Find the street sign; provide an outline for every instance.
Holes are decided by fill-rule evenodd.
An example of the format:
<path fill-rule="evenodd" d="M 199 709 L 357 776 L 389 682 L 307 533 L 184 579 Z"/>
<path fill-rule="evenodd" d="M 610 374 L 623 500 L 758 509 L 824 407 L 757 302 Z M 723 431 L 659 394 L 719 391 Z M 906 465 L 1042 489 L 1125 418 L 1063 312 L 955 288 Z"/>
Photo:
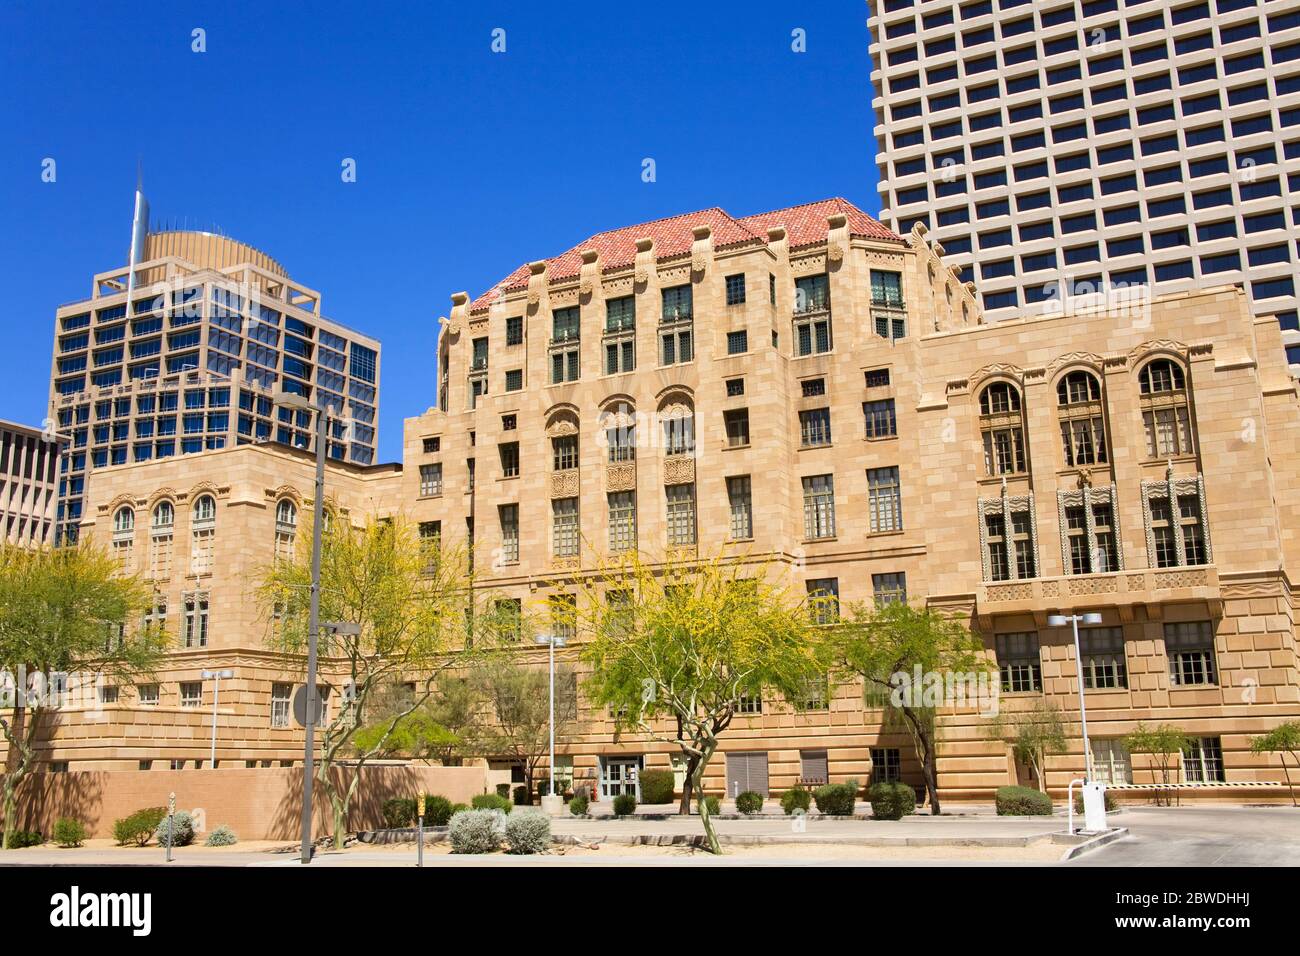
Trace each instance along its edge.
<path fill-rule="evenodd" d="M 304 684 L 295 692 L 292 702 L 292 710 L 295 721 L 301 726 L 306 726 L 307 720 L 307 697 L 308 685 Z M 315 703 L 315 713 L 313 723 L 319 727 L 323 714 L 323 702 L 318 692 Z"/>

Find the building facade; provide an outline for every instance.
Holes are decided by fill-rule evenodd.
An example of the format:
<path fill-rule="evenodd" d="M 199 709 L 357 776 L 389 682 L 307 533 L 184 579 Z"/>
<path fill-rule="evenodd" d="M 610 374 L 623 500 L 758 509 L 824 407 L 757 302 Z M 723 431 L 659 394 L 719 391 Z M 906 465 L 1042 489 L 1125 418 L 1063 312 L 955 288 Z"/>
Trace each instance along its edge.
<path fill-rule="evenodd" d="M 965 280 L 974 281 L 991 321 L 1054 309 L 1063 298 L 1144 287 L 1159 295 L 1234 282 L 1246 289 L 1255 315 L 1277 317 L 1293 371 L 1300 371 L 1300 324 L 1297 320 L 1300 223 L 1290 207 L 1300 169 L 1300 11 L 1289 0 L 1050 0 L 968 0 L 873 0 L 870 19 L 877 157 L 883 221 L 900 231 L 925 222 Z"/>
<path fill-rule="evenodd" d="M 129 266 L 94 276 L 91 298 L 57 308 L 49 416 L 70 447 L 60 475 L 59 527 L 70 538 L 86 515 L 87 487 L 96 469 L 268 441 L 308 448 L 315 444 L 312 414 L 277 405 L 274 394 L 282 389 L 339 409 L 337 420 L 330 423 L 329 458 L 363 465 L 374 463 L 377 438 L 380 344 L 322 316 L 320 293 L 290 279 L 283 267 L 264 253 L 225 237 L 200 232 L 159 232 L 147 234 L 128 303 Z"/>
<path fill-rule="evenodd" d="M 1157 772 L 1122 743 L 1139 722 L 1178 724 L 1194 739 L 1175 770 L 1178 780 L 1219 784 L 1210 794 L 1242 797 L 1231 785 L 1280 780 L 1276 758 L 1250 752 L 1251 737 L 1300 715 L 1300 674 L 1290 573 L 1298 558 L 1300 409 L 1275 320 L 1253 315 L 1244 291 L 1232 286 L 1162 296 L 1133 311 L 1106 309 L 987 323 L 974 296 L 919 228 L 904 239 L 838 198 L 738 219 L 717 208 L 599 234 L 559 256 L 523 265 L 478 299 L 457 293 L 439 341 L 439 405 L 406 421 L 403 468 L 332 466 L 329 496 L 356 516 L 404 514 L 428 539 L 471 546 L 475 586 L 540 614 L 613 552 L 636 547 L 652 559 L 670 548 L 764 560 L 794 588 L 849 604 L 912 600 L 964 616 L 984 643 L 1001 712 L 1049 699 L 1077 722 L 1076 681 L 1083 675 L 1096 773 L 1112 782 L 1153 782 Z M 299 665 L 270 656 L 247 598 L 249 570 L 270 562 L 311 479 L 307 454 L 271 445 L 109 468 L 96 484 L 89 534 L 153 578 L 181 643 L 155 689 L 122 691 L 92 732 L 69 716 L 54 738 L 48 758 L 76 770 L 103 758 L 160 768 L 203 757 L 212 700 L 196 676 L 203 667 L 233 667 L 230 697 L 223 681 L 219 760 L 255 765 L 300 759 L 298 731 L 284 725 Z M 751 700 L 726 733 L 706 786 L 713 792 L 779 791 L 799 781 L 921 778 L 908 738 L 886 727 L 858 683 L 837 677 L 811 685 L 801 701 Z M 670 745 L 616 730 L 611 715 L 580 700 L 579 720 L 560 737 L 557 773 L 606 797 L 636 789 L 639 769 L 677 766 Z M 941 790 L 951 798 L 987 799 L 996 786 L 1031 780 L 994 729 L 987 701 L 945 702 L 939 716 Z M 1048 785 L 1059 791 L 1084 768 L 1083 744 L 1075 731 L 1068 752 L 1049 759 Z M 1098 612 L 1103 624 L 1083 630 L 1080 662 L 1068 631 L 1048 625 L 1051 614 Z M 580 632 L 557 655 L 580 670 Z M 171 548 L 165 574 L 155 551 L 159 534 Z M 207 630 L 190 622 L 206 596 Z M 522 640 L 540 667 L 546 652 Z M 1284 799 L 1282 788 L 1251 795 Z"/>
<path fill-rule="evenodd" d="M 49 434 L 38 429 L 0 420 L 0 540 L 9 545 L 20 547 L 45 547 L 54 542 L 59 446 Z"/>

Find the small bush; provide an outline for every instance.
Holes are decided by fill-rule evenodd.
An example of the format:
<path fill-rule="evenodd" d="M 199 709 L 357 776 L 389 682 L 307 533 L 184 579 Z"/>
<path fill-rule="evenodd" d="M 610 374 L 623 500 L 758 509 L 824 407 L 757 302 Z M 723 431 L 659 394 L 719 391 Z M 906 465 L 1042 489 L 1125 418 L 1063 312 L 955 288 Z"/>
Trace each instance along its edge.
<path fill-rule="evenodd" d="M 515 813 L 507 818 L 505 826 L 505 840 L 508 852 L 514 854 L 536 854 L 545 852 L 551 844 L 551 823 L 549 817 L 543 813 L 535 811 Z"/>
<path fill-rule="evenodd" d="M 37 831 L 29 831 L 18 829 L 11 835 L 9 849 L 17 849 L 42 845 L 45 841 L 44 837 Z"/>
<path fill-rule="evenodd" d="M 570 813 L 575 816 L 582 816 L 587 814 L 589 807 L 589 800 L 585 794 L 580 794 L 569 801 L 568 806 Z"/>
<path fill-rule="evenodd" d="M 549 780 L 542 780 L 537 783 L 536 789 L 538 798 L 549 795 L 551 783 Z M 566 790 L 566 781 L 560 779 L 556 784 L 557 795 L 564 797 L 572 797 L 573 795 Z"/>
<path fill-rule="evenodd" d="M 496 785 L 495 790 L 496 794 L 504 799 L 509 799 L 510 793 L 510 784 L 506 783 L 500 783 Z"/>
<path fill-rule="evenodd" d="M 478 810 L 498 810 L 507 815 L 513 807 L 510 801 L 505 795 L 498 794 L 482 794 L 474 796 L 471 801 L 472 808 Z"/>
<path fill-rule="evenodd" d="M 494 852 L 498 849 L 505 833 L 507 815 L 499 809 L 472 809 L 458 812 L 452 816 L 449 825 L 449 835 L 452 853 L 461 854 L 478 854 Z"/>
<path fill-rule="evenodd" d="M 1107 812 L 1113 812 L 1119 810 L 1119 804 L 1118 800 L 1112 791 L 1106 790 L 1104 793 L 1104 807 Z M 1076 793 L 1074 799 L 1074 810 L 1076 814 L 1081 814 L 1084 812 L 1083 807 L 1082 793 Z"/>
<path fill-rule="evenodd" d="M 743 814 L 754 814 L 761 811 L 763 803 L 763 796 L 755 792 L 747 791 L 738 794 L 735 801 L 737 810 Z"/>
<path fill-rule="evenodd" d="M 1052 815 L 1052 802 L 1049 796 L 1035 789 L 1016 786 L 1007 786 L 996 789 L 995 796 L 997 815 Z"/>
<path fill-rule="evenodd" d="M 57 820 L 54 825 L 51 833 L 52 839 L 62 847 L 80 847 L 86 838 L 86 828 L 78 819 L 64 817 Z"/>
<path fill-rule="evenodd" d="M 856 781 L 850 781 L 840 784 L 827 784 L 817 788 L 813 793 L 813 797 L 819 812 L 826 815 L 837 816 L 851 816 L 855 808 L 857 789 Z"/>
<path fill-rule="evenodd" d="M 386 829 L 396 829 L 408 827 L 414 824 L 417 806 L 415 798 L 396 797 L 386 800 L 381 806 L 381 813 Z"/>
<path fill-rule="evenodd" d="M 782 808 L 787 815 L 793 814 L 797 810 L 807 812 L 811 805 L 813 795 L 806 789 L 795 787 L 784 792 L 779 800 Z"/>
<path fill-rule="evenodd" d="M 513 793 L 513 802 L 515 806 L 527 806 L 531 805 L 531 798 L 528 786 L 520 785 L 514 788 Z"/>
<path fill-rule="evenodd" d="M 885 820 L 898 820 L 905 816 L 915 812 L 916 796 L 914 788 L 901 782 L 881 782 L 871 786 L 868 791 L 868 799 L 871 803 L 873 818 Z"/>
<path fill-rule="evenodd" d="M 205 841 L 205 845 L 209 847 L 222 847 L 234 845 L 238 842 L 235 832 L 228 826 L 223 824 L 215 828 L 208 836 Z"/>
<path fill-rule="evenodd" d="M 621 817 L 633 814 L 637 806 L 637 802 L 634 795 L 625 793 L 619 795 L 614 798 L 613 805 L 614 815 Z"/>
<path fill-rule="evenodd" d="M 651 769 L 640 772 L 641 801 L 646 804 L 667 804 L 673 802 L 675 787 L 675 780 L 673 772 L 668 769 Z"/>
<path fill-rule="evenodd" d="M 424 822 L 426 826 L 447 826 L 453 811 L 453 806 L 447 798 L 438 795 L 426 796 L 426 802 Z"/>
<path fill-rule="evenodd" d="M 451 812 L 448 821 L 450 821 L 450 816 L 453 816 L 457 813 L 462 811 L 472 809 L 469 805 L 462 803 L 456 803 L 451 805 Z"/>
<path fill-rule="evenodd" d="M 721 805 L 719 797 L 709 795 L 705 795 L 702 799 L 710 815 L 716 815 L 720 813 Z M 698 814 L 698 805 L 697 812 Z"/>
<path fill-rule="evenodd" d="M 172 819 L 170 830 L 166 815 L 160 823 L 156 832 L 156 838 L 159 846 L 165 847 L 169 845 L 174 847 L 187 846 L 193 842 L 194 836 L 193 819 L 187 811 L 176 811 Z"/>
<path fill-rule="evenodd" d="M 116 820 L 113 829 L 114 837 L 120 846 L 132 843 L 142 847 L 148 844 L 167 813 L 165 807 L 153 807 L 139 810 L 127 817 Z"/>

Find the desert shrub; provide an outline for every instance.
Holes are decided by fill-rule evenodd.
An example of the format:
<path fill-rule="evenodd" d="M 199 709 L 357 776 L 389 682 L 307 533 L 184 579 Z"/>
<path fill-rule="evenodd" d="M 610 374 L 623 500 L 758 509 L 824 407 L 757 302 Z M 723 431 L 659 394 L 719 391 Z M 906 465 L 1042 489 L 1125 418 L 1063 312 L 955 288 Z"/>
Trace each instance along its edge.
<path fill-rule="evenodd" d="M 453 806 L 447 798 L 437 795 L 426 796 L 425 816 L 424 821 L 426 826 L 447 826 L 453 811 Z"/>
<path fill-rule="evenodd" d="M 512 804 L 507 797 L 498 793 L 496 794 L 482 794 L 474 796 L 471 801 L 472 808 L 479 810 L 499 810 L 506 815 L 512 810 Z"/>
<path fill-rule="evenodd" d="M 508 852 L 514 854 L 536 854 L 545 852 L 549 847 L 551 840 L 551 822 L 546 814 L 535 811 L 515 813 L 508 818 L 505 825 L 505 840 Z"/>
<path fill-rule="evenodd" d="M 869 788 L 867 796 L 871 804 L 873 818 L 885 820 L 898 820 L 905 816 L 915 812 L 916 796 L 914 788 L 901 782 L 879 782 Z"/>
<path fill-rule="evenodd" d="M 528 787 L 520 784 L 513 789 L 513 803 L 517 806 L 526 806 L 531 805 L 531 799 Z"/>
<path fill-rule="evenodd" d="M 710 815 L 716 815 L 720 813 L 721 805 L 719 797 L 707 795 L 702 798 L 707 808 Z"/>
<path fill-rule="evenodd" d="M 52 839 L 62 847 L 78 847 L 82 845 L 87 835 L 85 825 L 76 819 L 67 817 L 57 819 L 51 833 Z"/>
<path fill-rule="evenodd" d="M 120 846 L 133 842 L 142 847 L 149 843 L 161 822 L 166 816 L 166 809 L 162 807 L 153 807 L 139 810 L 127 817 L 116 820 L 113 829 L 114 837 Z"/>
<path fill-rule="evenodd" d="M 636 799 L 634 795 L 625 793 L 619 795 L 614 798 L 613 805 L 614 814 L 619 817 L 631 815 L 635 811 L 637 804 Z"/>
<path fill-rule="evenodd" d="M 509 799 L 510 793 L 510 785 L 507 783 L 500 783 L 496 785 L 495 790 L 496 794 L 504 799 Z"/>
<path fill-rule="evenodd" d="M 498 849 L 505 832 L 506 815 L 501 809 L 471 809 L 458 812 L 451 817 L 449 825 L 449 836 L 453 854 L 477 854 L 494 852 Z"/>
<path fill-rule="evenodd" d="M 456 803 L 451 805 L 451 811 L 448 822 L 450 821 L 450 817 L 461 811 L 471 809 L 469 805 L 462 803 Z"/>
<path fill-rule="evenodd" d="M 222 847 L 234 845 L 239 841 L 235 833 L 228 825 L 218 825 L 213 831 L 211 831 L 205 841 L 205 846 L 212 847 Z"/>
<path fill-rule="evenodd" d="M 1119 801 L 1111 790 L 1106 790 L 1103 795 L 1104 801 L 1104 807 L 1107 812 L 1117 811 L 1119 808 Z M 1074 810 L 1076 814 L 1081 814 L 1084 812 L 1083 807 L 1082 793 L 1076 793 L 1074 799 Z"/>
<path fill-rule="evenodd" d="M 839 784 L 827 784 L 817 788 L 812 794 L 819 813 L 835 816 L 850 816 L 854 813 L 857 788 L 856 780 Z"/>
<path fill-rule="evenodd" d="M 194 834 L 193 819 L 187 811 L 176 811 L 173 817 L 170 829 L 170 836 L 168 821 L 166 815 L 160 823 L 156 832 L 156 838 L 159 845 L 165 847 L 169 845 L 174 847 L 187 846 L 193 842 Z"/>
<path fill-rule="evenodd" d="M 18 849 L 27 847 L 38 846 L 45 842 L 44 837 L 37 831 L 31 831 L 16 829 L 11 836 L 9 847 L 11 849 Z"/>
<path fill-rule="evenodd" d="M 675 789 L 675 779 L 672 771 L 668 769 L 651 769 L 640 772 L 641 799 L 644 804 L 667 804 L 673 801 Z"/>
<path fill-rule="evenodd" d="M 791 815 L 797 810 L 807 811 L 811 807 L 812 797 L 811 792 L 803 788 L 795 787 L 784 792 L 779 800 L 782 808 L 787 815 Z"/>
<path fill-rule="evenodd" d="M 1006 786 L 997 789 L 995 793 L 997 815 L 1050 815 L 1052 811 L 1052 802 L 1049 796 L 1035 789 L 1016 786 Z"/>
<path fill-rule="evenodd" d="M 738 794 L 735 801 L 737 810 L 741 813 L 746 814 L 752 814 L 760 812 L 763 804 L 763 796 L 755 792 L 748 791 Z"/>
<path fill-rule="evenodd" d="M 381 805 L 381 814 L 386 828 L 395 829 L 408 827 L 414 824 L 417 806 L 415 798 L 395 797 L 387 800 Z"/>
<path fill-rule="evenodd" d="M 588 813 L 589 805 L 589 801 L 585 793 L 576 796 L 569 801 L 568 807 L 571 814 L 575 816 L 582 816 Z"/>

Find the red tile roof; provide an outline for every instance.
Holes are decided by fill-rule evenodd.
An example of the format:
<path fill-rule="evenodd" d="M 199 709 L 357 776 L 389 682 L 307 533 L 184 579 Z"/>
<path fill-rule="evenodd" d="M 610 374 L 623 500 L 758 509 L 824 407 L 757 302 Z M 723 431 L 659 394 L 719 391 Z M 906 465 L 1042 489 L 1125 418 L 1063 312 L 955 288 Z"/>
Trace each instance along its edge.
<path fill-rule="evenodd" d="M 661 261 L 687 255 L 692 248 L 694 226 L 710 226 L 715 249 L 767 242 L 767 229 L 777 226 L 785 227 L 790 248 L 797 248 L 825 240 L 828 216 L 838 213 L 847 216 L 850 235 L 875 239 L 902 241 L 901 237 L 846 200 L 837 197 L 735 219 L 719 207 L 715 207 L 599 233 L 556 257 L 547 260 L 547 279 L 551 281 L 573 278 L 580 273 L 582 251 L 596 250 L 603 272 L 628 267 L 635 263 L 636 241 L 643 238 L 653 238 L 656 260 Z M 505 291 L 525 287 L 529 274 L 528 264 L 523 264 L 470 304 L 471 313 L 485 309 Z"/>

